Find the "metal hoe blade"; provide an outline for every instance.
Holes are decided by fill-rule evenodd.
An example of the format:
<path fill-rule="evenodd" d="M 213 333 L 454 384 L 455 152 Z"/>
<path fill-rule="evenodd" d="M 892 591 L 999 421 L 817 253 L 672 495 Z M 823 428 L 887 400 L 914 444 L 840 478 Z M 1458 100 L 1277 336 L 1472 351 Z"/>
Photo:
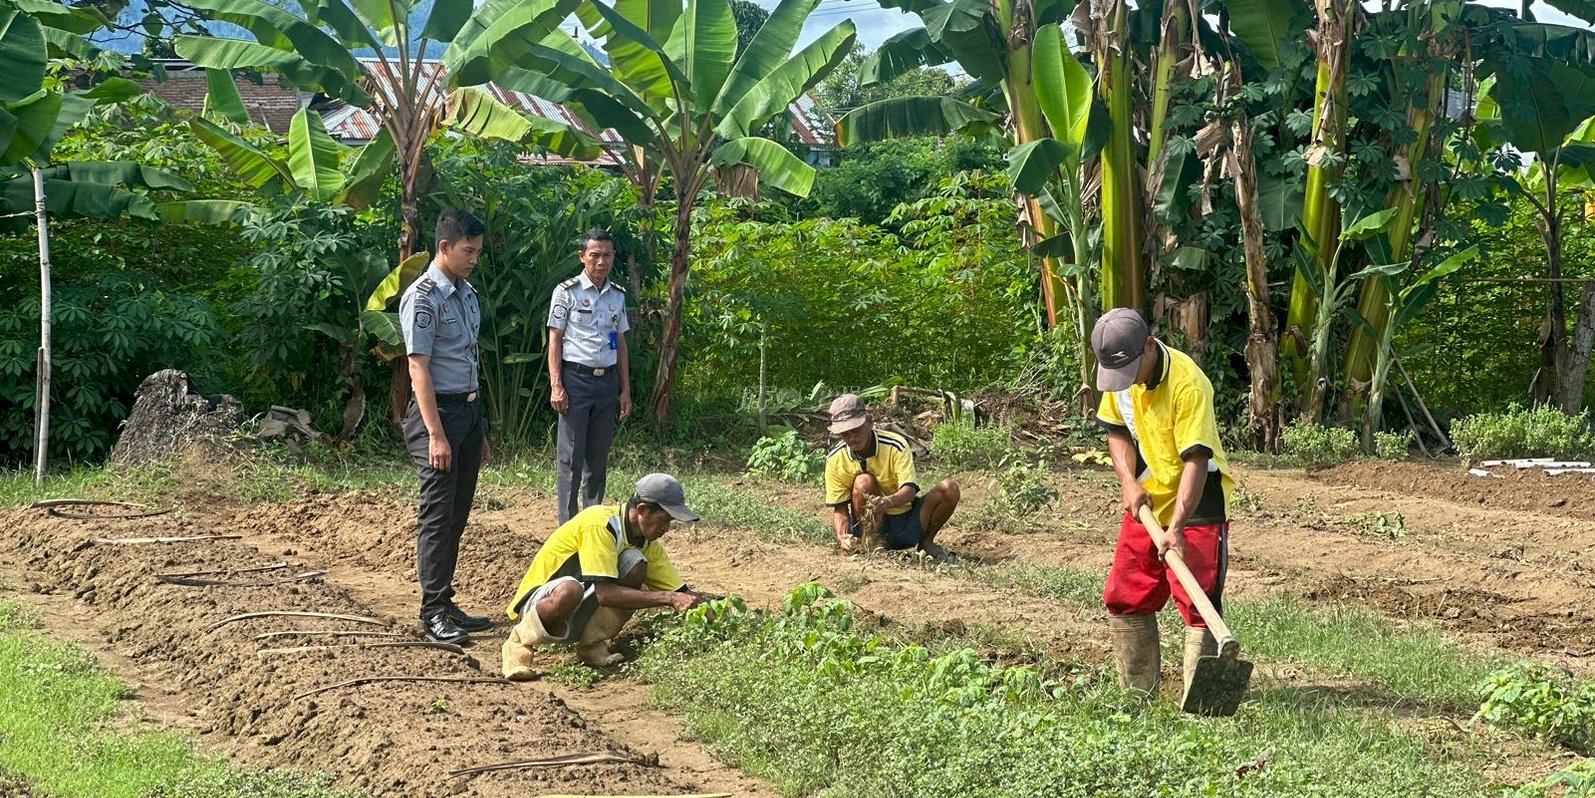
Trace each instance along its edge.
<path fill-rule="evenodd" d="M 1194 714 L 1224 717 L 1233 715 L 1246 694 L 1254 663 L 1238 659 L 1238 646 L 1232 637 L 1219 655 L 1200 657 L 1182 703 L 1183 711 Z"/>

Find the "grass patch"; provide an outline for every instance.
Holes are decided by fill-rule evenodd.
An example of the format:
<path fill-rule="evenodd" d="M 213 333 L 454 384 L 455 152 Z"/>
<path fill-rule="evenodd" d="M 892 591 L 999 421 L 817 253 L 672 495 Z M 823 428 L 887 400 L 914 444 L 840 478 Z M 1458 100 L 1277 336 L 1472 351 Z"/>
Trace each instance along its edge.
<path fill-rule="evenodd" d="M 662 634 L 640 661 L 640 672 L 655 685 L 658 702 L 686 715 L 690 729 L 737 766 L 769 778 L 783 794 L 828 796 L 1144 796 L 1153 795 L 1318 796 L 1323 795 L 1482 796 L 1494 794 L 1468 763 L 1452 755 L 1439 762 L 1421 738 L 1394 730 L 1378 716 L 1264 702 L 1249 703 L 1233 720 L 1213 721 L 1183 715 L 1164 703 L 1143 704 L 1101 680 L 1046 681 L 1032 668 L 993 668 L 967 650 L 935 656 L 921 646 L 900 646 L 856 633 L 847 603 L 821 601 L 811 585 L 789 596 L 784 612 L 762 615 L 724 603 L 713 620 L 698 610 Z M 1272 750 L 1266 767 L 1238 772 Z"/>
<path fill-rule="evenodd" d="M 128 689 L 97 667 L 90 655 L 75 646 L 55 642 L 36 632 L 37 620 L 31 609 L 11 599 L 0 599 L 0 697 L 0 768 L 41 795 L 145 798 L 149 796 L 199 798 L 336 798 L 345 794 L 329 788 L 326 777 L 308 778 L 286 774 L 231 771 L 225 763 L 200 756 L 186 736 L 153 728 L 152 724 L 124 712 Z"/>

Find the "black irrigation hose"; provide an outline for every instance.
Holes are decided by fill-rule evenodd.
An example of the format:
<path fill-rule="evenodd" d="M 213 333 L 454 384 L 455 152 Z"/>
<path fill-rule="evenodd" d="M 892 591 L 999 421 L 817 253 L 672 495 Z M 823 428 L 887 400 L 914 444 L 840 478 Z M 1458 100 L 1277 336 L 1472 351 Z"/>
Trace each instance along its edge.
<path fill-rule="evenodd" d="M 45 509 L 48 515 L 55 517 L 74 520 L 125 520 L 160 516 L 172 512 L 171 508 L 159 509 L 151 509 L 144 505 L 125 502 L 81 499 L 57 499 L 36 502 L 29 507 L 39 509 Z M 138 512 L 114 514 L 79 513 L 60 509 L 73 506 L 106 506 L 128 508 L 138 508 Z"/>

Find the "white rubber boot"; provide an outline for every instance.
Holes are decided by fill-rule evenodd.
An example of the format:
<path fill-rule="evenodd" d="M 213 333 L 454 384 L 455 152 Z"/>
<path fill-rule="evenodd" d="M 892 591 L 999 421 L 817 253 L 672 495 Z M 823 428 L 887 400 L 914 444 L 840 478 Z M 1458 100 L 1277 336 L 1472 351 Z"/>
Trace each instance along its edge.
<path fill-rule="evenodd" d="M 1183 668 L 1184 683 L 1182 689 L 1182 705 L 1193 681 L 1199 659 L 1203 656 L 1211 656 L 1217 654 L 1217 643 L 1212 634 L 1205 628 L 1187 627 L 1185 633 Z"/>
<path fill-rule="evenodd" d="M 1160 680 L 1161 663 L 1157 619 L 1155 614 L 1139 615 L 1109 615 L 1109 628 L 1121 686 L 1151 695 L 1156 693 Z"/>
<path fill-rule="evenodd" d="M 511 630 L 508 638 L 501 647 L 502 675 L 507 679 L 513 681 L 529 681 L 536 678 L 537 674 L 533 667 L 534 652 L 532 646 L 555 642 L 547 633 L 534 606 L 523 613 L 519 622 Z"/>
<path fill-rule="evenodd" d="M 633 610 L 624 610 L 611 607 L 600 606 L 593 614 L 587 623 L 575 650 L 578 660 L 592 667 L 605 667 L 615 665 L 623 659 L 622 655 L 609 651 L 608 642 L 614 638 L 633 614 Z"/>

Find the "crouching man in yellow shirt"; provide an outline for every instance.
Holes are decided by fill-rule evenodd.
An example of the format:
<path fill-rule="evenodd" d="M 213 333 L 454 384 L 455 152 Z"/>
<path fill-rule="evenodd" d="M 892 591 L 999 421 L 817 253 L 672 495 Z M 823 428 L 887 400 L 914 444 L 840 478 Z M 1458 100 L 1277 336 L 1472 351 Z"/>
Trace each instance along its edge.
<path fill-rule="evenodd" d="M 503 677 L 516 681 L 534 680 L 533 646 L 551 643 L 575 643 L 578 660 L 593 667 L 611 666 L 623 659 L 607 647 L 636 609 L 664 606 L 678 612 L 694 608 L 707 597 L 688 587 L 671 562 L 660 541 L 675 521 L 691 523 L 700 519 L 685 503 L 683 487 L 674 476 L 657 473 L 642 477 L 624 506 L 599 505 L 587 508 L 557 528 L 536 555 L 506 611 L 510 619 L 519 621 L 502 647 Z"/>

